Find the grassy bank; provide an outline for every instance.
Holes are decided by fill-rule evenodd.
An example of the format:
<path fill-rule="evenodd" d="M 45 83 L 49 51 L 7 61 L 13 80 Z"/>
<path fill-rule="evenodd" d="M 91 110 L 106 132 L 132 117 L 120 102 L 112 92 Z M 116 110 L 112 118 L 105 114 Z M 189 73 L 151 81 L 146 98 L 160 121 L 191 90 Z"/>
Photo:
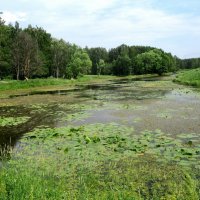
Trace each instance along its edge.
<path fill-rule="evenodd" d="M 44 87 L 49 86 L 73 86 L 77 84 L 88 83 L 99 83 L 109 81 L 109 80 L 122 79 L 146 78 L 151 77 L 160 77 L 156 74 L 145 74 L 143 75 L 135 75 L 129 76 L 123 77 L 125 76 L 120 77 L 118 76 L 100 75 L 102 76 L 94 75 L 85 75 L 76 79 L 70 79 L 72 80 L 67 79 L 63 79 L 59 78 L 59 79 L 54 78 L 40 79 L 32 79 L 20 81 L 14 80 L 4 80 L 0 81 L 0 91 L 19 90 L 27 89 Z"/>
<path fill-rule="evenodd" d="M 97 76 L 93 75 L 89 76 L 89 75 L 87 76 L 79 77 L 79 78 L 75 80 L 73 78 L 72 80 L 66 79 L 46 78 L 48 79 L 29 79 L 28 81 L 24 80 L 25 81 L 10 80 L 6 80 L 0 81 L 0 91 L 13 90 L 26 89 L 38 87 L 51 86 L 63 86 L 68 85 L 66 86 L 74 85 L 79 83 L 99 81 L 102 80 L 106 80 L 113 79 L 116 77 L 110 76 Z"/>
<path fill-rule="evenodd" d="M 200 87 L 200 68 L 196 69 L 194 69 L 186 71 L 181 72 L 179 73 L 174 81 L 182 84 L 189 85 L 197 87 Z"/>

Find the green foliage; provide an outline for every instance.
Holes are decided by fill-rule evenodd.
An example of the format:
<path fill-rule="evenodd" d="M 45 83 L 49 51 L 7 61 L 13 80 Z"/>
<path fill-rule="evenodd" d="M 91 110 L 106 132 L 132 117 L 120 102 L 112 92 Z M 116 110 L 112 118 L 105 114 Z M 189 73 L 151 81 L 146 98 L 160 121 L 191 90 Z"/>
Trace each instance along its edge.
<path fill-rule="evenodd" d="M 172 54 L 167 54 L 160 50 L 156 49 L 143 53 L 136 56 L 136 66 L 134 70 L 137 71 L 135 72 L 140 74 L 149 73 L 156 73 L 160 75 L 161 75 L 164 73 L 169 72 L 175 69 L 175 64 L 172 56 L 170 55 Z M 138 66 L 140 67 L 137 67 Z"/>
<path fill-rule="evenodd" d="M 100 73 L 106 74 L 105 69 L 105 63 L 103 59 L 100 59 L 98 64 L 97 67 L 97 74 L 100 75 L 102 74 Z"/>
<path fill-rule="evenodd" d="M 122 69 L 126 68 L 127 69 L 125 74 L 137 74 L 156 73 L 160 75 L 161 75 L 166 72 L 175 71 L 176 69 L 176 64 L 175 59 L 170 53 L 166 53 L 160 49 L 153 48 L 151 47 L 129 46 L 125 45 L 122 45 L 118 47 L 110 50 L 109 53 L 109 60 L 114 64 L 113 73 L 119 75 L 124 75 L 124 70 Z M 130 59 L 125 66 L 120 68 L 116 63 L 123 65 L 124 64 L 120 63 L 118 59 L 122 57 L 127 57 Z M 131 64 L 130 62 L 131 59 Z"/>
<path fill-rule="evenodd" d="M 14 70 L 14 76 L 17 80 L 21 79 L 23 80 L 31 77 L 31 75 L 38 66 L 37 53 L 37 45 L 36 40 L 35 40 L 27 33 L 23 31 L 19 31 L 16 36 L 14 40 L 14 43 L 12 47 L 12 63 L 14 67 L 13 72 Z"/>
<path fill-rule="evenodd" d="M 177 77 L 175 77 L 177 78 L 173 81 L 178 82 L 182 84 L 189 85 L 197 87 L 200 87 L 200 68 L 196 69 L 190 70 L 189 71 L 185 71 L 178 73 Z"/>
<path fill-rule="evenodd" d="M 136 59 L 136 65 L 140 66 L 139 71 L 138 73 L 142 74 L 146 72 L 146 73 L 150 73 L 150 72 L 155 70 L 161 66 L 161 59 L 162 59 L 159 54 L 155 53 L 152 49 L 151 51 L 143 53 L 138 55 Z"/>
<path fill-rule="evenodd" d="M 75 45 L 68 43 L 61 39 L 53 39 L 50 34 L 46 32 L 43 28 L 37 27 L 33 27 L 30 25 L 22 30 L 17 22 L 15 26 L 9 25 L 10 26 L 5 25 L 3 21 L 1 21 L 0 30 L 1 37 L 0 42 L 0 78 L 11 77 L 15 79 L 38 78 L 52 76 L 58 78 L 76 78 L 80 75 L 85 74 L 96 74 L 94 75 L 106 74 L 125 75 L 147 73 L 156 73 L 161 74 L 169 71 L 176 70 L 176 64 L 178 60 L 172 57 L 171 54 L 166 53 L 161 50 L 146 46 L 130 46 L 123 44 L 108 51 L 104 48 L 100 47 L 94 48 L 88 48 L 82 49 Z M 163 57 L 162 58 L 161 64 L 159 56 Z"/>
<path fill-rule="evenodd" d="M 178 59 L 179 64 L 179 68 L 184 69 L 190 69 L 199 68 L 200 66 L 200 58 L 191 58 L 189 59 L 181 59 L 183 60 Z"/>
<path fill-rule="evenodd" d="M 70 62 L 67 67 L 66 72 L 66 76 L 69 78 L 76 78 L 80 75 L 89 74 L 91 70 L 92 64 L 92 63 L 87 53 L 84 51 L 80 49 L 77 49 L 72 57 L 71 61 Z"/>
<path fill-rule="evenodd" d="M 13 25 L 5 25 L 4 21 L 0 18 L 0 79 L 8 77 L 16 79 L 34 78 L 38 78 L 52 76 L 58 78 L 64 77 L 71 78 L 76 78 L 82 74 L 92 74 L 96 75 L 103 74 L 127 75 L 132 74 L 140 74 L 155 73 L 162 75 L 163 73 L 176 71 L 179 68 L 196 68 L 200 66 L 200 58 L 184 59 L 182 60 L 175 56 L 174 58 L 170 53 L 163 52 L 163 50 L 147 46 L 130 46 L 123 44 L 115 48 L 113 48 L 108 51 L 104 48 L 100 47 L 92 48 L 85 47 L 87 48 L 82 49 L 63 40 L 53 39 L 50 33 L 47 33 L 42 27 L 33 27 L 30 25 L 26 28 L 22 29 L 17 22 Z M 81 52 L 86 56 L 76 55 L 77 51 Z"/>
<path fill-rule="evenodd" d="M 120 57 L 119 55 L 116 61 L 114 61 L 113 66 L 113 71 L 115 75 L 130 75 L 131 73 L 131 59 L 126 55 L 121 55 Z"/>
<path fill-rule="evenodd" d="M 85 49 L 89 56 L 92 62 L 92 66 L 91 73 L 97 75 L 95 74 L 99 74 L 99 68 L 100 60 L 102 60 L 107 61 L 108 59 L 108 53 L 106 49 L 104 48 L 99 47 L 95 48 L 91 48 L 89 49 L 87 48 Z"/>
<path fill-rule="evenodd" d="M 51 62 L 52 66 L 51 67 L 51 71 L 54 77 L 59 78 L 59 77 L 63 77 L 65 74 L 65 70 L 68 63 L 70 59 L 70 55 L 68 54 L 69 48 L 65 41 L 63 40 L 56 40 L 56 39 L 52 41 L 51 48 L 51 53 L 52 57 L 51 58 Z"/>
<path fill-rule="evenodd" d="M 9 76 L 11 73 L 12 69 L 10 64 L 11 62 L 11 47 L 13 38 L 12 35 L 13 28 L 4 24 L 4 20 L 3 22 L 0 17 L 0 80 L 3 77 Z"/>
<path fill-rule="evenodd" d="M 108 53 L 109 53 L 109 60 L 111 63 L 115 61 L 120 56 L 129 56 L 129 46 L 128 46 L 124 44 L 121 45 L 116 48 L 112 48 Z"/>
<path fill-rule="evenodd" d="M 51 53 L 50 51 L 51 49 L 51 45 L 52 39 L 50 34 L 46 32 L 43 28 L 37 27 L 33 27 L 30 25 L 26 28 L 23 30 L 28 33 L 30 35 L 36 40 L 38 47 L 38 61 L 40 61 L 38 64 L 39 66 L 35 72 L 33 73 L 33 77 L 44 77 L 48 76 L 50 72 L 49 71 L 51 56 L 50 57 Z"/>

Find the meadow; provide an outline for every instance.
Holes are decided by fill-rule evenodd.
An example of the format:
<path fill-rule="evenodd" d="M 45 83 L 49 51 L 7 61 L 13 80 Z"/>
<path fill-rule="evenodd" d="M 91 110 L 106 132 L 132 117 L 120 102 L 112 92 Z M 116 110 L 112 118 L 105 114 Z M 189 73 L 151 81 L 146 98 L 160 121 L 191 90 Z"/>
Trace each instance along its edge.
<path fill-rule="evenodd" d="M 175 80 L 176 81 L 179 83 L 187 85 L 195 86 L 196 87 L 200 87 L 200 68 L 196 68 L 198 69 L 189 70 L 181 71 L 183 72 L 179 73 Z"/>

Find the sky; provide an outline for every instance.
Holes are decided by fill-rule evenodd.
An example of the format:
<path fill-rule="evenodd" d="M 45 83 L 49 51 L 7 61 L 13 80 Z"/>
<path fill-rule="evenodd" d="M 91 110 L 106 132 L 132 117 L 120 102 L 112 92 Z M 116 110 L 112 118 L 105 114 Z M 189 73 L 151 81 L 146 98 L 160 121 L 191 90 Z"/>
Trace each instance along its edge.
<path fill-rule="evenodd" d="M 14 24 L 17 20 L 24 29 L 30 24 L 34 26 L 42 27 L 54 37 L 59 39 L 63 39 L 68 42 L 77 44 L 82 47 L 104 47 L 108 49 L 116 47 L 122 44 L 133 45 L 140 45 L 151 46 L 161 48 L 165 51 L 182 58 L 200 57 L 200 0 L 0 0 L 0 11 L 4 12 L 0 16 L 8 23 Z"/>

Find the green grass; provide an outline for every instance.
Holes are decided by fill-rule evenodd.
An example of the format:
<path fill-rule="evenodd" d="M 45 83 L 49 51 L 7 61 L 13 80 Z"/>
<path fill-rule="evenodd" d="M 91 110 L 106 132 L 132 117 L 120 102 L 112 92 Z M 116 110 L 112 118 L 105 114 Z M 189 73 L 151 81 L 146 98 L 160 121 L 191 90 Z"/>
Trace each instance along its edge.
<path fill-rule="evenodd" d="M 127 79 L 137 78 L 154 77 L 158 75 L 152 74 L 146 74 L 144 75 L 139 75 L 123 77 L 119 77 L 106 75 L 86 75 L 82 76 L 77 79 L 73 79 L 71 80 L 67 79 L 63 79 L 59 78 L 59 79 L 54 78 L 38 79 L 29 79 L 28 81 L 24 80 L 23 81 L 19 80 L 4 80 L 0 81 L 0 91 L 14 90 L 27 89 L 39 87 L 52 86 L 73 86 L 77 84 L 88 83 L 94 83 L 105 82 L 111 80 L 128 78 Z"/>
<path fill-rule="evenodd" d="M 34 79 L 26 81 L 9 80 L 3 81 L 0 82 L 0 90 L 3 91 L 8 90 L 25 89 L 33 87 L 38 87 L 54 85 L 62 85 L 69 84 L 70 82 L 70 80 L 58 79 L 54 79 L 48 78 L 50 79 Z"/>
<path fill-rule="evenodd" d="M 12 162 L 5 168 L 0 171 L 0 200 L 23 200 L 27 199 L 48 200 L 72 199 L 89 200 L 113 200 L 117 199 L 126 200 L 140 200 L 144 199 L 167 200 L 171 199 L 188 200 L 198 200 L 199 198 L 198 189 L 199 185 L 198 179 L 192 176 L 190 171 L 187 171 L 176 165 L 171 163 L 166 164 L 160 163 L 148 158 L 144 157 L 142 159 L 134 158 L 125 158 L 117 161 L 111 160 L 99 163 L 95 168 L 88 167 L 86 164 L 72 169 L 69 174 L 64 174 L 57 175 L 49 170 L 42 170 L 45 158 L 40 159 L 37 168 L 34 163 L 30 161 L 34 165 L 30 168 L 27 162 Z"/>
<path fill-rule="evenodd" d="M 40 79 L 29 79 L 28 81 L 24 80 L 25 81 L 10 80 L 6 80 L 0 81 L 0 91 L 13 90 L 23 89 L 27 89 L 36 87 L 53 86 L 65 86 L 65 85 L 69 86 L 77 84 L 86 82 L 90 82 L 104 80 L 108 80 L 112 77 L 110 76 L 102 76 L 89 75 L 81 77 L 80 77 L 77 79 L 70 80 L 68 79 L 63 79 L 59 78 L 59 79 L 54 78 Z"/>
<path fill-rule="evenodd" d="M 179 73 L 174 81 L 182 84 L 189 85 L 197 87 L 200 87 L 200 68 L 196 69 L 195 69 L 184 71 Z"/>
<path fill-rule="evenodd" d="M 158 130 L 151 132 L 147 131 L 138 135 L 134 135 L 134 130 L 129 127 L 120 125 L 113 123 L 108 124 L 93 124 L 75 127 L 70 126 L 59 128 L 37 128 L 23 136 L 20 147 L 11 153 L 11 159 L 3 165 L 0 171 L 0 199 L 5 200 L 13 199 L 18 200 L 32 199 L 43 200 L 77 199 L 84 200 L 116 200 L 114 199 L 130 200 L 134 199 L 139 200 L 161 199 L 166 200 L 170 199 L 189 200 L 198 200 L 200 196 L 199 170 L 198 165 L 199 161 L 199 145 L 192 142 L 186 144 L 177 139 L 170 138 Z"/>

